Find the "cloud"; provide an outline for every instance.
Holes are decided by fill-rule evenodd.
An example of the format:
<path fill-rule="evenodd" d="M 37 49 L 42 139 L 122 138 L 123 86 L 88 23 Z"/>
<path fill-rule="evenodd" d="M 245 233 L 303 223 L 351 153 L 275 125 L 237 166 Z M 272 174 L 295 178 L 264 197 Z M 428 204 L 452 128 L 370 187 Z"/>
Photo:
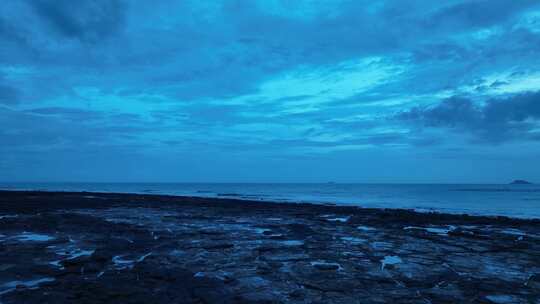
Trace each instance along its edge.
<path fill-rule="evenodd" d="M 123 2 L 116 0 L 100 0 L 96 1 L 88 0 L 75 1 L 65 0 L 34 0 L 29 2 L 33 7 L 38 15 L 50 24 L 53 29 L 62 36 L 66 38 L 77 39 L 81 41 L 93 42 L 97 42 L 117 32 L 121 27 L 124 21 L 125 8 Z"/>
<path fill-rule="evenodd" d="M 467 98 L 455 96 L 444 100 L 434 106 L 428 107 L 422 107 L 418 106 L 397 115 L 398 119 L 406 122 L 413 123 L 423 128 L 443 128 L 472 134 L 476 139 L 486 142 L 499 142 L 519 140 L 538 140 L 540 133 L 537 129 L 540 125 L 540 91 L 512 96 L 507 98 L 489 99 L 482 104 Z"/>
<path fill-rule="evenodd" d="M 0 16 L 0 37 L 3 41 L 3 43 L 11 42 L 15 42 L 17 44 L 23 44 L 25 43 L 25 39 L 17 29 L 17 28 L 10 24 Z"/>
<path fill-rule="evenodd" d="M 89 120 L 101 118 L 102 114 L 98 112 L 94 111 L 85 110 L 76 108 L 50 107 L 43 108 L 36 108 L 27 111 L 35 114 L 46 115 L 53 115 L 61 117 L 66 119 L 79 121 L 82 120 Z"/>
<path fill-rule="evenodd" d="M 2 128 L 0 132 L 0 150 L 15 152 L 44 151 L 52 149 L 79 150 L 92 149 L 97 147 L 128 146 L 134 145 L 129 139 L 135 139 L 138 144 L 143 145 L 145 135 L 150 132 L 156 132 L 155 126 L 147 125 L 142 125 L 131 116 L 131 120 L 123 123 L 113 114 L 110 118 L 97 112 L 87 111 L 81 111 L 63 108 L 42 108 L 30 110 L 16 110 L 0 107 L 0 116 L 2 120 Z"/>
<path fill-rule="evenodd" d="M 480 11 L 488 6 L 485 2 L 475 5 L 464 2 L 451 6 L 446 4 L 415 1 L 410 3 L 390 2 L 375 5 L 365 1 L 346 1 L 329 4 L 307 1 L 292 5 L 286 2 L 250 1 L 228 1 L 211 5 L 197 1 L 186 1 L 175 3 L 154 3 L 111 1 L 36 0 L 25 2 L 27 6 L 11 4 L 10 11 L 17 11 L 20 18 L 8 17 L 11 32 L 27 38 L 29 47 L 34 51 L 25 56 L 21 46 L 10 48 L 3 57 L 8 61 L 29 59 L 40 71 L 54 75 L 69 73 L 69 78 L 56 80 L 54 87 L 70 86 L 75 82 L 107 86 L 121 86 L 126 89 L 140 88 L 161 93 L 179 101 L 207 98 L 226 98 L 256 93 L 261 84 L 302 67 L 308 70 L 374 56 L 384 58 L 389 62 L 396 61 L 395 56 L 407 58 L 412 55 L 419 65 L 423 61 L 455 63 L 440 69 L 470 70 L 470 61 L 497 57 L 501 54 L 475 52 L 478 46 L 470 47 L 469 40 L 447 39 L 455 33 L 452 26 L 442 31 L 435 26 L 425 26 L 424 19 L 434 23 L 457 18 L 465 11 Z M 515 15 L 532 5 L 524 0 L 522 4 L 507 4 L 508 8 L 490 19 L 506 20 L 510 14 Z M 462 71 L 439 72 L 437 63 L 430 65 L 441 80 L 432 82 L 451 86 Z M 98 42 L 114 35 L 114 43 L 72 43 L 61 38 L 77 41 Z M 504 52 L 509 48 L 528 50 L 532 47 L 519 43 L 509 43 Z M 412 78 L 434 77 L 425 72 L 411 73 Z M 502 42 L 497 42 L 491 50 L 500 48 Z M 348 67 L 340 67 L 345 74 Z"/>
<path fill-rule="evenodd" d="M 316 97 L 316 95 L 302 94 L 304 95 L 297 95 L 282 97 L 274 101 L 282 103 L 281 102 L 285 103 L 290 102 L 300 101 Z"/>
<path fill-rule="evenodd" d="M 540 41 L 538 1 L 468 0 L 436 1 L 413 0 L 409 1 L 291 1 L 242 0 L 222 1 L 26 0 L 4 2 L 0 11 L 0 118 L 2 125 L 0 139 L 9 144 L 0 149 L 15 149 L 20 153 L 5 152 L 25 163 L 24 153 L 54 148 L 67 154 L 106 147 L 102 155 L 114 159 L 115 146 L 144 147 L 165 163 L 168 156 L 194 161 L 181 153 L 206 154 L 210 161 L 221 156 L 227 161 L 238 152 L 255 163 L 260 155 L 286 158 L 312 151 L 331 153 L 340 150 L 386 149 L 389 155 L 398 150 L 415 155 L 419 146 L 428 153 L 433 150 L 460 147 L 464 152 L 459 157 L 466 158 L 469 151 L 487 148 L 493 143 L 530 145 L 538 139 L 537 110 L 532 93 L 522 93 L 539 89 Z"/>
<path fill-rule="evenodd" d="M 14 105 L 18 103 L 20 98 L 20 94 L 17 90 L 12 87 L 5 85 L 0 84 L 0 104 L 9 105 Z"/>
<path fill-rule="evenodd" d="M 508 18 L 525 9 L 538 5 L 538 2 L 534 0 L 508 1 L 504 0 L 479 0 L 477 1 L 467 1 L 444 7 L 435 12 L 428 21 L 427 25 L 434 27 L 440 27 L 445 26 L 454 27 L 458 26 L 469 27 L 485 27 L 502 23 Z"/>

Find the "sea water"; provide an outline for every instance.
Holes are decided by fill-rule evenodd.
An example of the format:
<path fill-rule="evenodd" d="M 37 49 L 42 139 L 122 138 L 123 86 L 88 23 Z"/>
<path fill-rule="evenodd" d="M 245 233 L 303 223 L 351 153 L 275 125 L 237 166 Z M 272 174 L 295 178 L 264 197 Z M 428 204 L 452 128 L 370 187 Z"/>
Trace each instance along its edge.
<path fill-rule="evenodd" d="M 527 218 L 540 218 L 540 185 L 503 185 L 471 184 L 384 184 L 306 183 L 0 183 L 0 189 L 11 190 L 81 191 L 157 194 L 163 194 L 204 197 L 227 198 L 276 202 L 296 202 L 325 203 L 365 207 L 414 209 L 420 211 L 436 211 L 452 213 L 464 213 L 480 215 L 498 215 Z"/>

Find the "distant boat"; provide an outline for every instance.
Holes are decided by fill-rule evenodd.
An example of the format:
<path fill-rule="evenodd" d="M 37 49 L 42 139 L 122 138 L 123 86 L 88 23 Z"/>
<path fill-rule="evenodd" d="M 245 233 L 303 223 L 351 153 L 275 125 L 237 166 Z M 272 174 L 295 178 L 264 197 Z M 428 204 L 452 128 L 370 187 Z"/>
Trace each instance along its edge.
<path fill-rule="evenodd" d="M 515 180 L 509 184 L 516 185 L 528 185 L 532 184 L 532 183 L 525 180 Z"/>

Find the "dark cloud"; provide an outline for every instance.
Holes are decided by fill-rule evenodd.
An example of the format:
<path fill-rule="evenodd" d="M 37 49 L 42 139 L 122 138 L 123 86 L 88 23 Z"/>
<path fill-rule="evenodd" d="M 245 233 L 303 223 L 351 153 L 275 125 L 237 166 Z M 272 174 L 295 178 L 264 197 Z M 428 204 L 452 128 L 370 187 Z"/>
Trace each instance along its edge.
<path fill-rule="evenodd" d="M 12 42 L 14 42 L 18 44 L 21 44 L 26 42 L 24 37 L 20 31 L 20 30 L 15 27 L 0 16 L 0 37 L 3 41 L 3 43 Z"/>
<path fill-rule="evenodd" d="M 20 98 L 20 93 L 14 88 L 6 85 L 0 84 L 0 104 L 9 105 L 14 105 L 18 103 Z"/>
<path fill-rule="evenodd" d="M 484 27 L 501 23 L 518 12 L 539 4 L 534 0 L 509 1 L 505 0 L 477 0 L 475 1 L 467 1 L 459 3 L 439 9 L 436 13 L 434 13 L 426 24 L 433 27 L 449 26 L 450 27 Z"/>
<path fill-rule="evenodd" d="M 76 149 L 82 150 L 97 146 L 119 146 L 126 145 L 125 139 L 139 138 L 149 132 L 155 131 L 154 126 L 136 124 L 138 123 L 125 124 L 105 118 L 97 112 L 87 111 L 80 111 L 63 108 L 43 108 L 26 111 L 0 107 L 0 114 L 2 126 L 0 133 L 0 150 L 13 151 L 41 151 L 53 148 Z M 95 117 L 102 117 L 105 119 L 97 121 Z"/>
<path fill-rule="evenodd" d="M 538 133 L 530 132 L 537 127 L 540 119 L 540 92 L 517 95 L 503 99 L 489 99 L 483 105 L 468 98 L 454 97 L 447 99 L 432 107 L 415 107 L 407 111 L 400 113 L 397 117 L 401 120 L 418 124 L 423 127 L 442 128 L 452 129 L 456 131 L 472 133 L 479 140 L 490 142 L 499 142 L 515 140 L 533 140 L 538 138 Z"/>
<path fill-rule="evenodd" d="M 492 88 L 495 88 L 503 85 L 507 85 L 510 84 L 506 81 L 494 81 L 494 82 L 490 84 L 491 89 Z"/>
<path fill-rule="evenodd" d="M 125 8 L 123 2 L 116 0 L 83 0 L 79 1 L 61 0 L 34 0 L 29 2 L 34 8 L 38 15 L 48 22 L 55 31 L 64 37 L 83 41 L 96 42 L 117 32 L 121 27 L 124 21 Z"/>

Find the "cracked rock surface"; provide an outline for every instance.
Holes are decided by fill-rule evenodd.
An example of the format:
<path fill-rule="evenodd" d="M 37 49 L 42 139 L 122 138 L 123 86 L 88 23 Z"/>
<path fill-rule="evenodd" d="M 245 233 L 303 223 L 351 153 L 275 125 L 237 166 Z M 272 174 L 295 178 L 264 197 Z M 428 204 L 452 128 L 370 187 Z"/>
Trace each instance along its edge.
<path fill-rule="evenodd" d="M 28 192 L 0 192 L 0 303 L 340 303 L 540 303 L 540 221 L 504 218 L 418 213 L 405 210 L 387 210 L 303 204 L 278 204 L 235 200 L 128 194 Z"/>

